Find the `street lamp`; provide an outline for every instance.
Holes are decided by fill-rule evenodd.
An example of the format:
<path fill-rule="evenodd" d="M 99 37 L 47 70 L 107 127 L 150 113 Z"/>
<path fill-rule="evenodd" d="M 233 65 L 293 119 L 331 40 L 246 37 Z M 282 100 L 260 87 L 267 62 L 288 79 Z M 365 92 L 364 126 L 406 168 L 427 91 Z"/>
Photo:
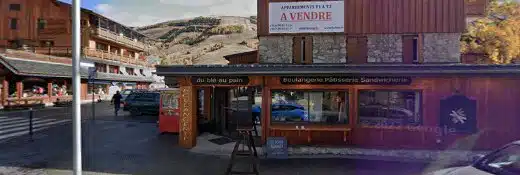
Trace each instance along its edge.
<path fill-rule="evenodd" d="M 72 57 L 73 63 L 72 67 L 73 97 L 73 111 L 72 115 L 73 127 L 73 175 L 82 175 L 82 162 L 81 139 L 81 105 L 80 100 L 81 77 L 80 73 L 81 39 L 81 27 L 80 23 L 81 15 L 81 0 L 72 0 L 72 41 Z"/>

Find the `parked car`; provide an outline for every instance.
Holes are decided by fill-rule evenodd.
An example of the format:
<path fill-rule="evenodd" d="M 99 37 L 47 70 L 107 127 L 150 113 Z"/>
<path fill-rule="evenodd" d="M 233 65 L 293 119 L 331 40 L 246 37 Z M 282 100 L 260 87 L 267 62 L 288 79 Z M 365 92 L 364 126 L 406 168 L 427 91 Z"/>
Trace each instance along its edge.
<path fill-rule="evenodd" d="M 158 92 L 133 92 L 131 98 L 125 99 L 124 111 L 125 109 L 129 111 L 130 111 L 131 115 L 135 116 L 144 115 L 142 114 L 158 115 L 159 113 L 160 97 L 160 93 Z"/>
<path fill-rule="evenodd" d="M 428 175 L 520 175 L 520 141 L 516 141 L 486 155 L 480 156 L 476 159 L 472 165 L 461 167 L 456 167 L 444 169 L 429 173 Z"/>
<path fill-rule="evenodd" d="M 274 121 L 307 121 L 309 120 L 309 116 L 307 111 L 306 111 L 302 105 L 289 103 L 291 104 L 272 104 L 271 111 L 271 116 Z M 252 109 L 253 114 L 260 122 L 260 116 L 261 108 L 259 105 L 255 105 Z"/>

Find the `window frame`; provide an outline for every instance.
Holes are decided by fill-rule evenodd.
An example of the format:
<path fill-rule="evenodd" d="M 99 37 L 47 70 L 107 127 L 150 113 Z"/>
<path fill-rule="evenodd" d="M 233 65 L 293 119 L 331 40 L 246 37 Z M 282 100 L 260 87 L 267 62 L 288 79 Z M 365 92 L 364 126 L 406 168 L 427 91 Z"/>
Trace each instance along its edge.
<path fill-rule="evenodd" d="M 351 108 L 353 94 L 351 90 L 351 88 L 347 88 L 341 89 L 342 88 L 332 89 L 294 89 L 290 88 L 292 89 L 273 89 L 269 90 L 269 95 L 271 99 L 272 100 L 272 96 L 273 92 L 286 91 L 292 91 L 308 93 L 311 92 L 344 92 L 346 96 L 345 100 L 347 100 L 347 104 L 345 104 L 346 109 L 345 110 L 346 115 L 347 119 L 347 123 L 333 123 L 321 122 L 303 121 L 299 121 L 293 122 L 295 121 L 286 122 L 288 121 L 281 122 L 273 121 L 272 118 L 272 110 L 273 105 L 272 101 L 271 101 L 269 101 L 268 109 L 267 111 L 269 112 L 268 116 L 270 125 L 286 126 L 287 125 L 301 125 L 324 126 L 351 126 L 353 123 L 352 106 Z M 306 109 L 307 113 L 309 114 L 310 109 Z"/>
<path fill-rule="evenodd" d="M 313 55 L 314 37 L 311 35 L 297 35 L 292 37 L 292 50 L 293 56 L 292 54 L 291 64 L 313 64 Z"/>
<path fill-rule="evenodd" d="M 407 127 L 424 126 L 424 95 L 424 91 L 423 89 L 411 88 L 407 89 L 381 88 L 382 89 L 376 88 L 370 88 L 368 89 L 358 89 L 356 90 L 356 94 L 357 98 L 355 100 L 356 102 L 356 106 L 354 106 L 355 110 L 356 111 L 354 124 L 360 127 L 379 128 L 403 128 Z M 375 125 L 365 124 L 360 121 L 360 103 L 361 95 L 360 95 L 362 91 L 377 91 L 398 92 L 417 92 L 419 95 L 419 105 L 418 109 L 419 109 L 417 113 L 420 115 L 420 122 L 416 125 L 404 125 L 394 126 L 390 125 L 386 126 L 380 125 Z"/>
<path fill-rule="evenodd" d="M 10 4 L 8 5 L 9 11 L 21 11 L 21 4 Z M 16 7 L 18 8 L 13 8 Z"/>

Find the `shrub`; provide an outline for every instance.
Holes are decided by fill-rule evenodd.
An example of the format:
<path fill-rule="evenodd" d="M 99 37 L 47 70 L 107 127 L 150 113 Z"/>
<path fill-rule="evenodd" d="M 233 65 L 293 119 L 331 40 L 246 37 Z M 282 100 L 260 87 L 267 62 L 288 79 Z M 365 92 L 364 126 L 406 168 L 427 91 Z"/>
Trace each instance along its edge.
<path fill-rule="evenodd" d="M 251 23 L 256 24 L 257 22 L 257 16 L 250 16 L 249 19 Z"/>
<path fill-rule="evenodd" d="M 208 32 L 208 34 L 217 35 L 224 34 L 241 33 L 244 31 L 244 27 L 241 25 L 229 25 L 227 26 L 219 26 L 211 28 Z"/>

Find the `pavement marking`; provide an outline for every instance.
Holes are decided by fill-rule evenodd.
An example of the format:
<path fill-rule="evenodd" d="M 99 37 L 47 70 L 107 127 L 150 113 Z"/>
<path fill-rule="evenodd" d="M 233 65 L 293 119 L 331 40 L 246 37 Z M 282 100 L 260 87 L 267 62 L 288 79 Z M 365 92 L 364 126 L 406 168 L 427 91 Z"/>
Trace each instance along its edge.
<path fill-rule="evenodd" d="M 0 132 L 3 129 L 11 128 L 16 127 L 25 126 L 29 126 L 30 122 L 29 119 L 24 119 L 26 120 L 13 121 L 15 122 L 0 124 Z M 33 126 L 40 123 L 49 122 L 57 121 L 57 119 L 45 119 L 41 120 L 37 119 L 33 119 Z"/>
<path fill-rule="evenodd" d="M 10 138 L 24 135 L 29 134 L 29 124 L 30 122 L 28 118 L 20 117 L 11 117 L 7 118 L 3 117 L 5 118 L 0 118 L 0 140 L 6 139 Z M 55 126 L 71 123 L 71 119 L 53 119 L 37 118 L 33 118 L 33 133 L 54 127 Z"/>

